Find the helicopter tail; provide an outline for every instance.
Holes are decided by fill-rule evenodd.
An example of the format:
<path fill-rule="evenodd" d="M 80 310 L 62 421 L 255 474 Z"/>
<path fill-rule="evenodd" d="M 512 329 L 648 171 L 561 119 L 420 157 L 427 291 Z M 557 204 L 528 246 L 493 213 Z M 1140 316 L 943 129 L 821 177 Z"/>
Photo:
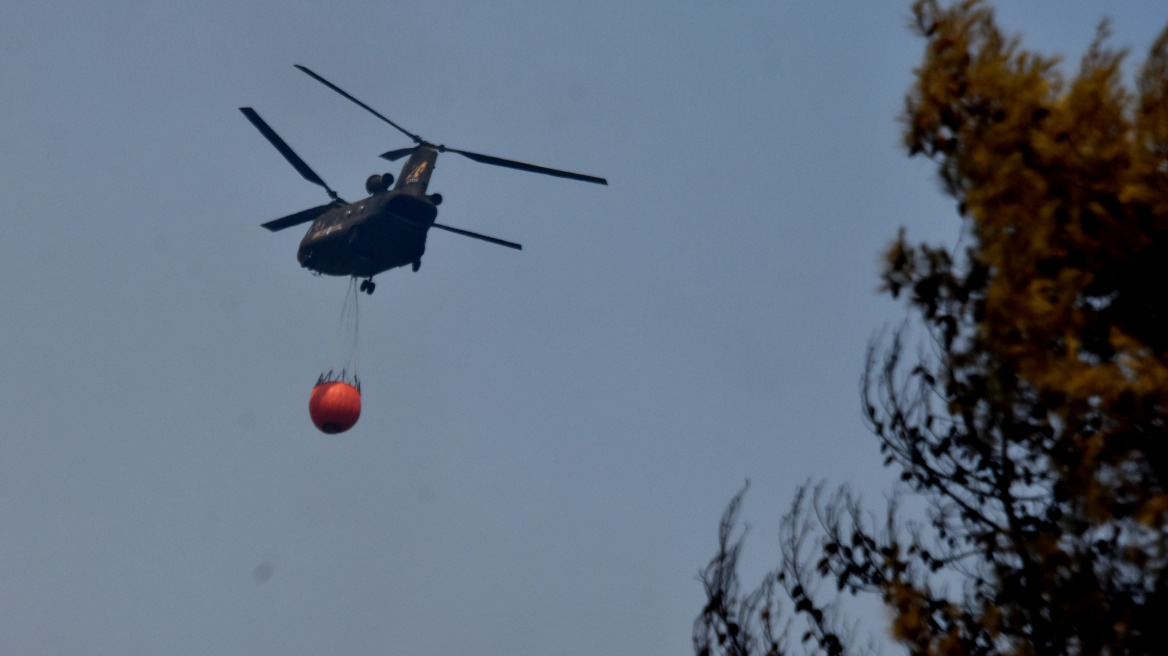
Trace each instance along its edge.
<path fill-rule="evenodd" d="M 438 151 L 432 148 L 422 146 L 414 148 L 403 168 L 394 189 L 409 188 L 419 194 L 424 194 L 433 171 Z"/>

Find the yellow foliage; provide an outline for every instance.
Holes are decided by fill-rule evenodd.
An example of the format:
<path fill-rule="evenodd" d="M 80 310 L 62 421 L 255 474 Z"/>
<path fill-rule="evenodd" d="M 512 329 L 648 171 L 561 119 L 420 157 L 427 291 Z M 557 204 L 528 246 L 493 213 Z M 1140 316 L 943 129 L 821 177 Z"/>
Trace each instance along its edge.
<path fill-rule="evenodd" d="M 1122 380 L 1110 372 L 1083 372 L 1080 336 L 1099 315 L 1084 306 L 1084 298 L 1101 279 L 1168 234 L 1168 166 L 1168 81 L 1168 32 L 1158 40 L 1141 81 L 1141 96 L 1128 93 L 1119 80 L 1124 53 L 1103 47 L 1104 30 L 1083 59 L 1079 74 L 1068 84 L 1053 70 L 1058 58 L 1040 56 L 1020 49 L 1017 39 L 1002 36 L 984 2 L 963 2 L 948 10 L 923 0 L 915 8 L 934 32 L 909 103 L 906 137 L 911 149 L 936 156 L 949 189 L 962 201 L 977 239 L 977 258 L 995 272 L 985 295 L 985 318 L 979 330 L 989 348 L 1013 358 L 1021 375 L 1047 390 L 1085 399 Z M 1163 369 L 1167 347 L 1140 359 L 1140 374 Z"/>
<path fill-rule="evenodd" d="M 987 2 L 963 0 L 944 7 L 936 0 L 916 0 L 916 25 L 928 44 L 907 101 L 904 121 L 906 147 L 934 159 L 946 191 L 956 199 L 973 240 L 961 265 L 926 261 L 927 247 L 909 248 L 902 237 L 889 253 L 885 278 L 891 289 L 914 288 L 913 302 L 936 327 L 960 323 L 965 340 L 944 342 L 947 407 L 970 432 L 965 446 L 979 463 L 1015 459 L 988 488 L 1006 497 L 1019 475 L 1041 477 L 1050 487 L 1022 485 L 1031 500 L 1049 494 L 1057 514 L 1035 501 L 1005 503 L 1009 512 L 1033 513 L 1025 533 L 1018 518 L 1003 531 L 1017 548 L 1029 589 L 1016 598 L 1041 599 L 1099 634 L 1083 640 L 1084 653 L 1105 633 L 1126 641 L 1131 618 L 1123 608 L 1102 614 L 1109 600 L 1096 579 L 1095 558 L 1127 559 L 1112 572 L 1168 560 L 1168 534 L 1142 551 L 1130 536 L 1168 527 L 1168 378 L 1168 28 L 1156 39 L 1132 89 L 1122 79 L 1126 51 L 1109 47 L 1106 22 L 1070 77 L 1059 72 L 1059 58 L 1030 52 L 999 30 Z M 962 653 L 962 639 L 950 627 L 929 629 L 924 593 L 898 581 L 885 587 L 885 600 L 895 613 L 892 633 L 918 653 Z M 1030 610 L 983 604 L 975 621 L 992 637 L 1024 633 Z M 1132 543 L 1125 549 L 1108 545 L 1104 537 L 1122 535 Z M 979 422 L 978 411 L 1003 417 Z M 1020 641 L 1017 654 L 1033 648 Z M 984 442 L 1001 441 L 985 451 Z"/>
<path fill-rule="evenodd" d="M 1148 526 L 1159 528 L 1163 528 L 1165 521 L 1165 514 L 1168 513 L 1168 494 L 1157 494 L 1146 501 L 1140 510 L 1139 515 L 1139 521 Z"/>
<path fill-rule="evenodd" d="M 928 597 L 904 582 L 891 582 L 885 593 L 885 603 L 895 610 L 892 632 L 894 637 L 910 643 L 919 641 L 926 628 L 927 615 L 925 611 L 925 602 Z"/>

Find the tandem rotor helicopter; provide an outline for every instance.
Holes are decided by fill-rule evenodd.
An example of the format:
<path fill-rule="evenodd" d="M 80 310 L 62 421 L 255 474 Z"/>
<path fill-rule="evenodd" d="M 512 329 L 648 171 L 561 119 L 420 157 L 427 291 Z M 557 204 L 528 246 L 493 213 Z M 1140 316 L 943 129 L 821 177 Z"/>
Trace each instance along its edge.
<path fill-rule="evenodd" d="M 410 138 L 416 145 L 385 152 L 379 156 L 392 162 L 408 156 L 397 180 L 389 173 L 371 175 L 366 181 L 367 198 L 353 203 L 346 202 L 315 173 L 251 107 L 243 107 L 239 110 L 305 179 L 323 188 L 331 198 L 331 202 L 264 223 L 262 227 L 274 232 L 305 223 L 312 222 L 299 247 L 297 257 L 302 266 L 320 274 L 361 278 L 360 291 L 371 295 L 375 288 L 373 275 L 409 264 L 416 273 L 420 266 L 429 228 L 435 228 L 520 250 L 520 244 L 434 222 L 442 199 L 440 193 L 427 194 L 427 188 L 438 154 L 445 152 L 457 153 L 476 162 L 558 177 L 606 185 L 604 178 L 576 173 L 433 144 L 408 131 L 306 67 L 294 65 L 300 70 L 364 109 Z"/>

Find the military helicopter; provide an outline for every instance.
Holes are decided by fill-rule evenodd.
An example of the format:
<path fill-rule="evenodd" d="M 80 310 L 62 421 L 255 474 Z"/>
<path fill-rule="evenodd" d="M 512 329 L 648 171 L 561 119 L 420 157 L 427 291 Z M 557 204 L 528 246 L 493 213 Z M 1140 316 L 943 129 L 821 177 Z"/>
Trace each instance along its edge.
<path fill-rule="evenodd" d="M 520 244 L 435 222 L 437 207 L 442 201 L 440 193 L 426 194 L 438 153 L 452 152 L 481 163 L 604 185 L 608 182 L 602 178 L 433 144 L 408 131 L 306 67 L 294 65 L 300 70 L 364 109 L 410 138 L 415 145 L 386 152 L 379 156 L 392 162 L 408 156 L 396 184 L 391 173 L 370 175 L 366 182 L 367 199 L 351 203 L 346 202 L 314 172 L 251 107 L 243 107 L 239 110 L 305 179 L 323 188 L 332 200 L 327 203 L 264 223 L 262 227 L 274 232 L 305 223 L 312 222 L 299 247 L 297 256 L 301 266 L 319 274 L 364 278 L 359 290 L 371 295 L 375 288 L 373 275 L 409 264 L 416 273 L 420 266 L 429 228 L 435 228 L 519 250 Z"/>

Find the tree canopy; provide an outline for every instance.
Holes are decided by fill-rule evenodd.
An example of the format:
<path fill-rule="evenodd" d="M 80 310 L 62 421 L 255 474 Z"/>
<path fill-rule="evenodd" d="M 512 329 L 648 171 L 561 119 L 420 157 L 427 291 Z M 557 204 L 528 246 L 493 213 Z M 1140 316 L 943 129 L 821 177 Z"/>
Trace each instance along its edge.
<path fill-rule="evenodd" d="M 828 495 L 822 486 L 803 486 L 781 526 L 781 565 L 752 593 L 739 592 L 735 561 L 742 541 L 732 538 L 741 494 L 723 516 L 718 554 L 702 574 L 709 602 L 694 624 L 697 654 L 784 654 L 796 649 L 838 654 L 863 650 L 843 627 L 832 593 L 873 592 L 891 612 L 891 635 L 912 654 L 1161 654 L 1168 643 L 1168 356 L 1168 28 L 1155 41 L 1131 85 L 1123 79 L 1126 51 L 1109 46 L 1106 22 L 1070 77 L 1061 71 L 1059 58 L 1032 52 L 998 27 L 990 4 L 977 0 L 948 4 L 919 0 L 913 6 L 913 28 L 926 44 L 903 114 L 906 151 L 934 160 L 946 193 L 955 198 L 964 246 L 956 249 L 910 244 L 903 231 L 886 252 L 883 286 L 894 298 L 904 295 L 927 335 L 918 351 L 900 334 L 873 344 L 862 383 L 862 409 L 889 467 L 899 470 L 903 494 L 921 498 L 928 509 L 925 523 L 904 522 L 894 502 L 879 523 L 847 489 Z"/>

